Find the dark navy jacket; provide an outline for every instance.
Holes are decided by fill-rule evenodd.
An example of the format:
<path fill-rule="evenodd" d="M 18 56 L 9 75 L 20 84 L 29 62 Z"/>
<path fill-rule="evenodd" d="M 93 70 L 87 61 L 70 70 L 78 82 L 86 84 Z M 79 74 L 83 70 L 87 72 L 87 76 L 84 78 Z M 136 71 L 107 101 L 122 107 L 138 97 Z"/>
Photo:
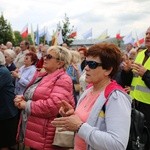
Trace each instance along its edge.
<path fill-rule="evenodd" d="M 17 115 L 18 113 L 18 109 L 14 106 L 14 102 L 13 101 L 15 97 L 14 90 L 14 86 L 12 82 L 12 78 L 10 72 L 5 66 L 1 65 L 0 66 L 0 120 L 8 119 L 13 117 Z"/>

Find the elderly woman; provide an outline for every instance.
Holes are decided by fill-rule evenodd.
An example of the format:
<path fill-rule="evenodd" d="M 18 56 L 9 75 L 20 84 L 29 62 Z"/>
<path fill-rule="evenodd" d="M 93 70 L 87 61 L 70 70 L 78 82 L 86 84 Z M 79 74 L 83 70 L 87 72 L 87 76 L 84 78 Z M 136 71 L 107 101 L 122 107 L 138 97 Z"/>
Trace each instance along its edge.
<path fill-rule="evenodd" d="M 86 69 L 86 82 L 91 84 L 92 86 L 83 93 L 80 98 L 75 111 L 73 109 L 69 104 L 63 101 L 62 104 L 63 104 L 60 110 L 60 114 L 65 117 L 56 118 L 51 122 L 55 126 L 62 127 L 62 130 L 68 130 L 76 132 L 74 148 L 76 150 L 125 150 L 127 146 L 129 136 L 131 111 L 131 99 L 124 91 L 116 82 L 111 80 L 113 76 L 116 72 L 120 64 L 121 57 L 121 53 L 117 46 L 113 44 L 105 43 L 100 43 L 102 44 L 97 44 L 90 47 L 87 53 L 85 71 Z"/>
<path fill-rule="evenodd" d="M 4 51 L 4 53 L 6 64 L 5 64 L 9 71 L 14 71 L 16 68 L 15 64 L 13 62 L 16 56 L 15 52 L 13 50 L 9 49 L 8 49 Z"/>
<path fill-rule="evenodd" d="M 71 60 L 71 64 L 69 66 L 66 71 L 67 71 L 67 73 L 71 78 L 73 82 L 74 90 L 74 95 L 75 101 L 77 104 L 77 102 L 79 95 L 80 87 L 79 82 L 80 72 L 79 65 L 81 60 L 80 55 L 81 54 L 77 51 L 70 50 L 72 58 Z"/>
<path fill-rule="evenodd" d="M 12 79 L 11 75 L 9 71 L 5 66 L 5 58 L 2 52 L 0 52 L 0 150 L 7 150 L 16 144 L 16 137 L 18 122 L 18 110 L 14 105 L 13 100 L 15 97 L 14 90 L 14 86 L 12 83 Z"/>
<path fill-rule="evenodd" d="M 53 46 L 48 49 L 47 56 L 46 54 L 44 58 L 44 62 L 43 66 L 46 72 L 39 72 L 38 70 L 30 84 L 26 90 L 25 89 L 24 97 L 16 96 L 15 101 L 14 99 L 15 104 L 18 108 L 23 110 L 22 117 L 22 124 L 21 129 L 19 134 L 19 138 L 23 138 L 25 144 L 33 149 L 48 150 L 57 150 L 61 149 L 52 145 L 53 140 L 55 132 L 55 127 L 51 125 L 51 121 L 58 116 L 59 112 L 60 104 L 62 100 L 66 100 L 72 106 L 74 106 L 73 91 L 73 87 L 71 78 L 67 75 L 66 70 L 70 62 L 70 54 L 69 50 L 63 47 L 57 46 Z M 23 135 L 23 137 L 20 136 Z"/>
<path fill-rule="evenodd" d="M 25 89 L 29 83 L 32 79 L 34 75 L 34 74 L 36 71 L 36 67 L 35 65 L 37 61 L 37 55 L 35 53 L 31 52 L 30 52 L 26 54 L 24 60 L 24 64 L 21 68 L 17 69 L 14 71 L 12 71 L 12 75 L 15 79 L 16 77 L 15 86 L 15 94 L 17 95 L 21 95 L 23 94 Z"/>

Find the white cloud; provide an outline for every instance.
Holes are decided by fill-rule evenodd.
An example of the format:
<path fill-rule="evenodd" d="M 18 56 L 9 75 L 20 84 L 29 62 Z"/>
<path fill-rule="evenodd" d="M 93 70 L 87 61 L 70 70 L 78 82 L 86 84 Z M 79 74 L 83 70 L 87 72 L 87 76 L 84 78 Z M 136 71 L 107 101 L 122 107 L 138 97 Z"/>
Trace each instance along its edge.
<path fill-rule="evenodd" d="M 93 29 L 93 37 L 99 36 L 104 30 L 108 29 L 108 34 L 111 36 L 115 36 L 119 29 L 123 35 L 127 34 L 132 31 L 142 32 L 146 30 L 149 26 L 150 11 L 148 7 L 150 6 L 150 1 L 148 0 L 107 0 L 77 0 L 35 0 L 14 0 L 16 1 L 8 0 L 0 0 L 0 5 L 1 3 L 0 9 L 3 13 L 4 17 L 11 23 L 13 29 L 20 31 L 24 26 L 27 22 L 30 26 L 31 22 L 35 31 L 38 24 L 41 29 L 43 26 L 47 26 L 51 32 L 56 29 L 56 24 L 60 21 L 61 23 L 64 18 L 65 12 L 69 18 L 71 25 L 77 27 L 79 38 L 80 38 L 82 34 L 86 31 L 91 28 Z"/>

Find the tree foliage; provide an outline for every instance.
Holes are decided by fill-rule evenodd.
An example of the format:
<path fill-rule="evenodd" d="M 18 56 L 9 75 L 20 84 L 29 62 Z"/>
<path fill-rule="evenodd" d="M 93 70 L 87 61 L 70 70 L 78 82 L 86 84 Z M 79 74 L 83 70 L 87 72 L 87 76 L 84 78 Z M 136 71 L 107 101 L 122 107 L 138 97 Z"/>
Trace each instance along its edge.
<path fill-rule="evenodd" d="M 1 14 L 0 19 L 0 44 L 6 44 L 7 41 L 11 41 L 15 47 L 16 46 L 19 45 L 22 40 L 28 40 L 32 45 L 33 43 L 30 33 L 27 38 L 23 39 L 21 36 L 19 31 L 13 31 L 11 27 L 11 23 L 10 25 L 4 17 L 3 14 Z M 73 30 L 74 26 L 70 27 L 70 25 L 69 16 L 68 18 L 66 14 L 65 15 L 64 20 L 62 20 L 62 26 L 59 22 L 58 27 L 57 29 L 60 30 L 61 28 L 62 34 L 63 42 L 67 44 L 68 46 L 73 42 L 75 38 L 70 38 L 69 36 Z M 43 41 L 45 41 L 44 37 L 43 36 L 40 40 L 40 42 L 44 42 L 46 45 L 47 43 Z"/>
<path fill-rule="evenodd" d="M 6 19 L 5 21 L 3 14 L 1 14 L 0 19 L 0 44 L 3 44 L 1 43 L 5 44 L 8 42 L 6 41 L 11 41 L 13 43 L 14 42 L 13 37 L 13 32 L 11 26 L 7 21 Z"/>
<path fill-rule="evenodd" d="M 75 38 L 70 38 L 69 36 L 72 32 L 74 28 L 74 27 L 73 25 L 70 29 L 70 24 L 69 17 L 67 17 L 66 13 L 63 21 L 62 19 L 62 27 L 59 21 L 58 27 L 59 31 L 61 28 L 62 32 L 63 42 L 67 44 L 68 46 L 73 42 Z"/>
<path fill-rule="evenodd" d="M 22 38 L 20 32 L 18 31 L 14 31 L 13 34 L 14 42 L 14 46 L 16 46 L 20 45 L 20 44 L 22 40 L 26 40 L 30 42 L 30 44 L 34 44 L 33 43 L 30 33 L 27 38 Z"/>
<path fill-rule="evenodd" d="M 14 44 L 15 46 L 19 45 L 22 40 L 22 38 L 19 31 L 14 31 Z"/>

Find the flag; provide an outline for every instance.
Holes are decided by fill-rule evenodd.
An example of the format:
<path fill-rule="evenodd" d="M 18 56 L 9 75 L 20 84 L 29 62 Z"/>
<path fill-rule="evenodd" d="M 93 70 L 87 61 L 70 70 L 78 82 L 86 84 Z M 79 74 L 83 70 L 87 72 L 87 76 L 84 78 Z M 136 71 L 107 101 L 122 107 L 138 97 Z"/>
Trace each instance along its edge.
<path fill-rule="evenodd" d="M 45 41 L 47 30 L 47 28 L 45 27 L 39 30 L 39 38 L 42 37 L 44 37 L 44 43 L 45 45 Z"/>
<path fill-rule="evenodd" d="M 132 33 L 127 34 L 129 35 L 124 36 L 123 40 L 124 44 L 132 44 L 133 46 L 134 42 L 134 38 L 132 37 Z"/>
<path fill-rule="evenodd" d="M 63 43 L 62 31 L 61 29 L 58 33 L 57 40 L 57 44 L 60 45 Z"/>
<path fill-rule="evenodd" d="M 31 38 L 33 42 L 33 46 L 35 44 L 34 33 L 33 28 L 31 23 Z"/>
<path fill-rule="evenodd" d="M 52 38 L 51 46 L 52 44 L 52 46 L 56 46 L 57 45 L 57 41 L 58 31 L 57 30 L 53 33 Z"/>
<path fill-rule="evenodd" d="M 38 46 L 40 41 L 39 34 L 39 29 L 37 24 L 36 36 L 35 41 L 35 42 Z"/>
<path fill-rule="evenodd" d="M 71 33 L 69 36 L 69 38 L 73 38 L 77 36 L 77 28 L 75 28 Z"/>
<path fill-rule="evenodd" d="M 45 36 L 45 40 L 49 45 L 49 43 L 52 39 L 52 38 L 48 30 L 47 31 Z"/>
<path fill-rule="evenodd" d="M 139 47 L 143 44 L 144 44 L 145 40 L 145 33 L 144 32 L 140 34 L 139 33 L 139 37 L 136 32 L 136 39 L 134 45 L 134 46 Z"/>
<path fill-rule="evenodd" d="M 39 37 L 45 36 L 47 31 L 45 30 L 47 30 L 45 26 L 44 28 L 40 29 L 39 32 Z"/>
<path fill-rule="evenodd" d="M 105 39 L 108 38 L 108 30 L 106 28 L 106 30 L 101 33 L 101 35 L 96 39 L 103 40 Z"/>
<path fill-rule="evenodd" d="M 120 36 L 120 31 L 118 31 L 118 33 L 116 35 L 116 39 L 121 40 L 122 38 L 121 34 Z"/>
<path fill-rule="evenodd" d="M 25 26 L 24 27 L 20 33 L 22 37 L 22 38 L 26 38 L 28 35 L 28 24 Z"/>
<path fill-rule="evenodd" d="M 89 29 L 89 30 L 82 34 L 82 35 L 84 39 L 88 39 L 88 38 L 92 37 L 92 28 Z"/>

